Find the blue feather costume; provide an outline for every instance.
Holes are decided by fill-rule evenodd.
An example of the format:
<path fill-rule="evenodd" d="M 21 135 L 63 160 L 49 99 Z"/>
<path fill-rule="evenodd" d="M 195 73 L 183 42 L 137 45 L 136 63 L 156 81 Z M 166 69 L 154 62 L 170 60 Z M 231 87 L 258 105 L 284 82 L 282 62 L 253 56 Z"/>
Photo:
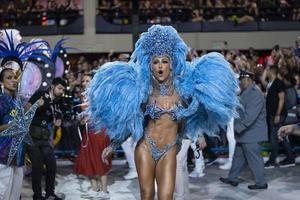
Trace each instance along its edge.
<path fill-rule="evenodd" d="M 209 135 L 215 135 L 220 127 L 224 127 L 229 122 L 231 118 L 236 116 L 235 110 L 239 105 L 236 93 L 238 87 L 238 83 L 231 68 L 229 63 L 224 59 L 223 55 L 214 52 L 193 60 L 192 62 L 187 62 L 186 57 L 188 48 L 175 29 L 170 26 L 153 25 L 147 32 L 143 33 L 135 45 L 135 49 L 128 63 L 122 62 L 113 62 L 104 64 L 96 73 L 90 84 L 87 92 L 89 105 L 87 112 L 90 116 L 97 129 L 106 127 L 111 140 L 124 141 L 130 133 L 137 142 L 144 136 L 143 124 L 144 120 L 144 116 L 141 110 L 141 104 L 147 102 L 152 90 L 151 73 L 150 67 L 153 56 L 159 56 L 166 55 L 171 58 L 173 83 L 176 91 L 182 100 L 189 102 L 188 106 L 180 111 L 177 115 L 179 119 L 185 119 L 186 123 L 184 133 L 188 138 L 195 139 L 204 132 Z"/>

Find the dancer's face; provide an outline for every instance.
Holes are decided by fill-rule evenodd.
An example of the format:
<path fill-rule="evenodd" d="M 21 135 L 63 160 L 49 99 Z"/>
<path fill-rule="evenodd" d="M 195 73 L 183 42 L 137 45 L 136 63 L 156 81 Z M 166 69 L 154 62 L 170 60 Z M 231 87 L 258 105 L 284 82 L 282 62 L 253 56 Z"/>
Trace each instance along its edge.
<path fill-rule="evenodd" d="M 160 82 L 163 82 L 167 80 L 170 75 L 171 71 L 171 62 L 169 57 L 165 56 L 157 56 L 153 58 L 152 61 L 151 67 L 153 76 Z"/>
<path fill-rule="evenodd" d="M 3 78 L 4 79 L 0 80 L 2 85 L 5 87 L 3 88 L 9 92 L 13 92 L 12 93 L 16 91 L 18 85 L 17 78 L 17 77 L 13 70 L 7 70 L 2 73 L 4 73 Z"/>

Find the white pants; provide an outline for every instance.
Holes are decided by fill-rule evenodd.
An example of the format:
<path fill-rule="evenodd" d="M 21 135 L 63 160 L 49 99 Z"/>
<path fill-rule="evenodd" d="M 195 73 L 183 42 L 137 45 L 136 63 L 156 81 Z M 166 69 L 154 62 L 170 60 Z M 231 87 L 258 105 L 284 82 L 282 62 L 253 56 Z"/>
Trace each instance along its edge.
<path fill-rule="evenodd" d="M 226 135 L 228 141 L 229 153 L 229 162 L 232 162 L 232 160 L 235 148 L 236 142 L 234 135 L 234 119 L 232 118 L 228 124 L 227 128 Z"/>
<path fill-rule="evenodd" d="M 197 147 L 196 144 L 197 141 L 195 141 L 191 143 L 191 147 L 194 153 L 195 162 L 195 166 L 194 171 L 196 171 L 198 173 L 202 173 L 204 168 L 205 168 L 205 163 L 202 150 L 196 151 L 195 151 Z"/>
<path fill-rule="evenodd" d="M 180 151 L 177 155 L 176 159 L 177 159 L 176 175 L 175 192 L 174 199 L 177 200 L 189 200 L 190 198 L 190 194 L 188 186 L 189 186 L 189 179 L 187 165 L 187 155 L 188 149 L 190 145 L 191 141 L 187 139 L 183 139 L 185 140 L 182 140 L 182 146 Z"/>
<path fill-rule="evenodd" d="M 12 167 L 0 164 L 0 200 L 19 200 L 20 198 L 21 193 L 22 189 L 23 173 L 23 167 Z"/>
<path fill-rule="evenodd" d="M 137 143 L 135 142 L 134 141 L 132 137 L 129 137 L 126 141 L 121 144 L 123 145 L 121 145 L 123 149 L 129 166 L 130 170 L 136 170 L 135 162 L 134 158 L 134 154 L 135 148 Z"/>

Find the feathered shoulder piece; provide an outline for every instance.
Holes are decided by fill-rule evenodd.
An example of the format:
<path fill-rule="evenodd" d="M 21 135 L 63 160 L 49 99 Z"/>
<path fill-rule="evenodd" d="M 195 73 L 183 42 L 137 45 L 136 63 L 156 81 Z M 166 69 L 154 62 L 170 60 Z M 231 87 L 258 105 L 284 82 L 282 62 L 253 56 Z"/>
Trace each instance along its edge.
<path fill-rule="evenodd" d="M 140 76 L 134 63 L 116 62 L 111 62 L 105 64 L 98 70 L 89 84 L 88 91 L 87 90 L 88 103 L 87 114 L 89 115 L 97 130 L 101 130 L 101 128 L 106 128 L 111 140 L 123 141 L 131 133 L 135 140 L 139 140 L 143 133 L 143 115 L 140 109 L 142 99 L 140 89 L 141 85 L 139 79 Z"/>
<path fill-rule="evenodd" d="M 188 73 L 186 76 L 185 82 L 182 87 L 186 89 L 188 85 L 191 88 L 185 91 L 191 93 L 184 95 L 190 96 L 195 103 L 188 109 L 195 109 L 195 113 L 187 117 L 186 131 L 189 136 L 193 138 L 197 137 L 197 134 L 203 131 L 209 135 L 213 135 L 222 127 L 226 126 L 232 117 L 237 117 L 236 108 L 239 107 L 239 103 L 237 95 L 238 87 L 238 81 L 234 75 L 229 63 L 225 59 L 223 55 L 219 53 L 213 52 L 214 53 L 209 53 L 199 58 L 194 59 L 187 67 L 189 67 Z"/>
<path fill-rule="evenodd" d="M 31 97 L 34 92 L 38 91 L 43 91 L 47 90 L 50 86 L 52 82 L 55 77 L 62 77 L 65 70 L 65 65 L 67 66 L 71 64 L 67 59 L 67 50 L 74 48 L 64 46 L 65 42 L 68 39 L 64 38 L 57 42 L 53 49 L 51 49 L 50 44 L 44 40 L 40 38 L 33 38 L 30 42 L 36 45 L 31 45 L 31 51 L 35 50 L 35 53 L 31 54 L 24 67 L 24 71 L 22 75 L 20 92 L 25 101 Z"/>

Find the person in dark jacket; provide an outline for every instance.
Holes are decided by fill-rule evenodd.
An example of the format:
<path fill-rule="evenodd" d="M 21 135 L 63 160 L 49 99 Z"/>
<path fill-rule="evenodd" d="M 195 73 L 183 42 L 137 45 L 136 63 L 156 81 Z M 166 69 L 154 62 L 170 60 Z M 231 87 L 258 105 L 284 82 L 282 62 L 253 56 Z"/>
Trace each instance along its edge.
<path fill-rule="evenodd" d="M 267 119 L 270 136 L 271 152 L 268 160 L 265 164 L 265 168 L 268 169 L 274 168 L 276 166 L 276 162 L 279 152 L 279 143 L 277 135 L 277 132 L 284 123 L 286 116 L 286 111 L 283 107 L 289 102 L 285 102 L 286 98 L 286 86 L 279 76 L 278 67 L 276 66 L 270 66 L 267 73 L 269 79 L 269 83 L 267 87 L 266 106 L 267 115 Z M 283 147 L 286 158 L 279 163 L 279 167 L 291 167 L 295 166 L 295 159 L 293 154 L 291 145 L 288 139 L 284 138 L 282 142 Z"/>
<path fill-rule="evenodd" d="M 61 126 L 62 115 L 58 101 L 65 91 L 66 85 L 65 81 L 61 78 L 55 78 L 52 82 L 51 87 L 46 91 L 37 91 L 29 100 L 26 106 L 31 106 L 32 102 L 34 102 L 38 99 L 42 98 L 44 101 L 44 105 L 38 108 L 32 121 L 29 131 L 33 141 L 33 145 L 28 147 L 28 151 L 29 155 L 32 165 L 32 188 L 34 193 L 33 198 L 35 200 L 39 200 L 43 199 L 50 200 L 61 200 L 61 198 L 56 196 L 54 192 L 55 188 L 56 162 L 53 148 L 50 143 L 51 137 L 51 133 L 48 127 L 50 126 L 54 126 L 57 128 Z M 45 199 L 42 195 L 42 186 L 43 164 L 47 165 L 46 166 L 46 174 L 45 179 L 46 184 L 45 192 L 46 190 L 46 195 Z"/>

